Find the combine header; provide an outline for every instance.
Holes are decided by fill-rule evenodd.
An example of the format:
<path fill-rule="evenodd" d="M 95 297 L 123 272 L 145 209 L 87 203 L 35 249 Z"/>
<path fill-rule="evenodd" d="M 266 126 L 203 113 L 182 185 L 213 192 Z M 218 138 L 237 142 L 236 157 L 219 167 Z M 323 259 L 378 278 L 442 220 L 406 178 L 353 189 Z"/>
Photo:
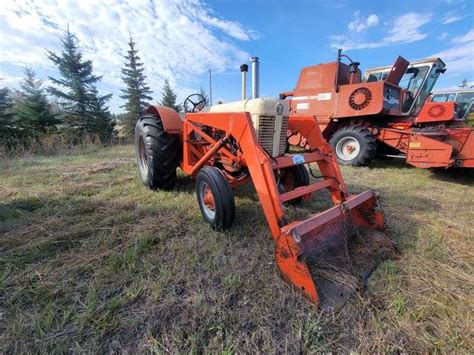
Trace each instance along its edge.
<path fill-rule="evenodd" d="M 350 295 L 363 287 L 368 277 L 379 263 L 393 254 L 395 246 L 386 235 L 383 212 L 378 206 L 374 193 L 370 190 L 357 195 L 349 195 L 330 145 L 324 140 L 317 123 L 312 115 L 295 115 L 289 120 L 289 106 L 284 100 L 257 98 L 207 107 L 204 98 L 197 93 L 185 99 L 185 113 L 183 117 L 172 109 L 159 106 L 150 106 L 136 124 L 136 146 L 138 170 L 143 183 L 151 189 L 172 189 L 178 168 L 195 178 L 197 199 L 204 220 L 217 230 L 225 230 L 231 227 L 235 213 L 233 188 L 248 182 L 254 184 L 274 240 L 276 262 L 283 277 L 313 302 L 324 308 L 338 309 Z M 286 211 L 288 206 L 310 198 L 313 193 L 320 190 L 327 190 L 334 206 L 305 220 L 290 220 Z M 311 148 L 303 154 L 286 154 L 286 129 L 298 131 L 306 137 Z M 252 65 L 254 69 L 253 95 L 258 96 L 257 71 L 258 59 L 254 58 Z M 310 181 L 307 166 L 312 171 L 320 170 L 314 181 Z M 241 69 L 245 80 L 246 65 Z"/>
<path fill-rule="evenodd" d="M 294 91 L 281 93 L 280 98 L 290 98 L 290 123 L 293 116 L 310 115 L 315 117 L 325 138 L 331 143 L 340 164 L 355 165 L 366 165 L 378 153 L 405 159 L 407 163 L 422 168 L 474 167 L 474 129 L 466 125 L 459 114 L 457 105 L 453 102 L 429 102 L 430 93 L 439 75 L 446 70 L 444 62 L 439 57 L 410 63 L 400 56 L 393 66 L 370 69 L 366 71 L 364 80 L 358 67 L 359 63 L 353 61 L 339 50 L 336 62 L 317 65 L 303 68 Z M 306 147 L 309 143 L 302 132 L 291 130 L 287 132 L 289 144 Z M 349 64 L 341 63 L 342 58 L 348 59 Z"/>

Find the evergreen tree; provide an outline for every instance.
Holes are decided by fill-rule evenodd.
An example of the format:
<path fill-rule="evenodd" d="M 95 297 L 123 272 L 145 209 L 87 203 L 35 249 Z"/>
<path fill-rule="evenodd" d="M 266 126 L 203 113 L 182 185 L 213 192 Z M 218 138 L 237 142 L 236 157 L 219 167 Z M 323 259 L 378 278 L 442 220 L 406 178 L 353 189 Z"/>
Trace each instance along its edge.
<path fill-rule="evenodd" d="M 463 78 L 460 85 L 457 86 L 460 88 L 467 88 L 468 86 L 468 80 L 465 78 Z"/>
<path fill-rule="evenodd" d="M 124 122 L 123 122 L 128 136 L 133 136 L 136 121 L 141 113 L 149 105 L 148 101 L 153 99 L 149 96 L 152 92 L 145 82 L 146 76 L 143 74 L 144 70 L 143 63 L 138 55 L 138 51 L 135 47 L 135 43 L 131 36 L 128 43 L 129 49 L 125 58 L 125 67 L 121 69 L 122 75 L 122 79 L 126 86 L 126 88 L 121 90 L 124 94 L 120 97 L 125 100 L 125 104 L 120 107 L 125 108 L 126 116 Z"/>
<path fill-rule="evenodd" d="M 0 143 L 10 147 L 12 144 L 16 131 L 13 112 L 12 113 L 13 104 L 10 96 L 10 92 L 8 88 L 2 88 L 0 91 Z"/>
<path fill-rule="evenodd" d="M 35 134 L 36 131 L 45 132 L 51 127 L 53 127 L 60 122 L 56 115 L 52 112 L 50 104 L 42 87 L 42 81 L 37 79 L 33 70 L 29 68 L 24 69 L 25 76 L 24 80 L 20 83 L 20 98 L 15 107 L 15 114 L 21 126 L 27 131 L 28 135 Z"/>
<path fill-rule="evenodd" d="M 457 86 L 460 88 L 465 89 L 470 88 L 474 88 L 474 85 L 469 85 L 469 83 L 467 79 L 468 78 L 463 78 L 460 85 Z"/>
<path fill-rule="evenodd" d="M 60 74 L 60 78 L 50 78 L 54 85 L 49 88 L 49 92 L 60 100 L 60 103 L 66 114 L 68 124 L 72 127 L 84 131 L 89 127 L 93 126 L 93 122 L 88 122 L 93 116 L 89 114 L 88 110 L 94 97 L 91 93 L 96 83 L 100 81 L 101 77 L 93 74 L 93 68 L 92 61 L 83 59 L 82 53 L 78 47 L 78 42 L 76 36 L 67 29 L 61 41 L 63 46 L 62 53 L 58 55 L 52 51 L 48 51 L 48 57 L 58 68 Z"/>
<path fill-rule="evenodd" d="M 181 105 L 180 105 L 176 103 L 177 97 L 177 96 L 171 88 L 168 79 L 166 79 L 162 89 L 162 94 L 161 105 L 172 108 L 173 109 L 177 111 L 181 111 Z"/>
<path fill-rule="evenodd" d="M 106 145 L 106 144 L 110 143 L 115 124 L 115 123 L 107 105 L 107 103 L 111 98 L 112 94 L 101 96 L 98 91 L 94 86 L 91 90 L 91 96 L 88 108 L 88 115 L 90 116 L 88 121 L 88 125 L 85 129 L 89 132 L 92 132 L 98 135 L 102 144 Z"/>

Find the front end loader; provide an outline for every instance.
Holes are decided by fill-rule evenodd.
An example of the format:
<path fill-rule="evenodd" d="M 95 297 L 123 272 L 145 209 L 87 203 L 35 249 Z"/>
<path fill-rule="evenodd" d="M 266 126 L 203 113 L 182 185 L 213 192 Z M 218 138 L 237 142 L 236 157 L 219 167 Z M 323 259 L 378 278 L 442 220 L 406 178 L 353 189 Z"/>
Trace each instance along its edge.
<path fill-rule="evenodd" d="M 159 106 L 151 106 L 140 117 L 136 126 L 136 149 L 138 170 L 143 183 L 151 189 L 173 189 L 177 167 L 195 179 L 197 200 L 204 220 L 215 230 L 225 230 L 231 227 L 235 216 L 234 187 L 253 182 L 274 241 L 276 262 L 283 278 L 313 302 L 324 309 L 339 309 L 353 293 L 363 288 L 368 277 L 380 262 L 394 255 L 394 245 L 387 235 L 383 212 L 378 205 L 374 192 L 367 191 L 357 195 L 349 195 L 331 147 L 324 139 L 314 116 L 303 115 L 295 116 L 289 121 L 289 108 L 286 102 L 278 99 L 257 98 L 204 108 L 205 99 L 196 93 L 185 100 L 186 112 L 183 117 L 172 109 Z M 319 190 L 328 191 L 333 204 L 332 208 L 303 220 L 290 220 L 287 210 L 291 205 L 308 199 Z M 302 132 L 312 148 L 301 154 L 286 154 L 286 129 Z M 315 178 L 310 180 L 308 170 Z"/>

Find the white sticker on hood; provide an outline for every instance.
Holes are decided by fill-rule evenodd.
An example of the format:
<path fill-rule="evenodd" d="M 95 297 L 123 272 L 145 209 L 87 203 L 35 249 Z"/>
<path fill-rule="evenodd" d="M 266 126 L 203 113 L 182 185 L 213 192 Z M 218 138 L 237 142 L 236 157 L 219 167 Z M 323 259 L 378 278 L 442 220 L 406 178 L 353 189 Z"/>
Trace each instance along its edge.
<path fill-rule="evenodd" d="M 326 100 L 330 100 L 332 95 L 331 93 L 321 93 L 317 95 L 317 100 L 321 100 L 322 101 Z"/>
<path fill-rule="evenodd" d="M 302 110 L 309 109 L 309 103 L 298 103 L 296 106 L 296 107 L 298 110 Z"/>

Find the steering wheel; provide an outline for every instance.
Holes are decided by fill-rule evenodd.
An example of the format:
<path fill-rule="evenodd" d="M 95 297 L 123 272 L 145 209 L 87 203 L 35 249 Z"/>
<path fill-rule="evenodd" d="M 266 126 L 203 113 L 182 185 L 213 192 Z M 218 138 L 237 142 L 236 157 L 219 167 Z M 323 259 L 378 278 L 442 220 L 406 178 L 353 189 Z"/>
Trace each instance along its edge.
<path fill-rule="evenodd" d="M 207 102 L 206 98 L 203 95 L 196 93 L 188 96 L 184 101 L 184 111 L 187 113 L 194 113 L 199 112 L 206 106 Z"/>

